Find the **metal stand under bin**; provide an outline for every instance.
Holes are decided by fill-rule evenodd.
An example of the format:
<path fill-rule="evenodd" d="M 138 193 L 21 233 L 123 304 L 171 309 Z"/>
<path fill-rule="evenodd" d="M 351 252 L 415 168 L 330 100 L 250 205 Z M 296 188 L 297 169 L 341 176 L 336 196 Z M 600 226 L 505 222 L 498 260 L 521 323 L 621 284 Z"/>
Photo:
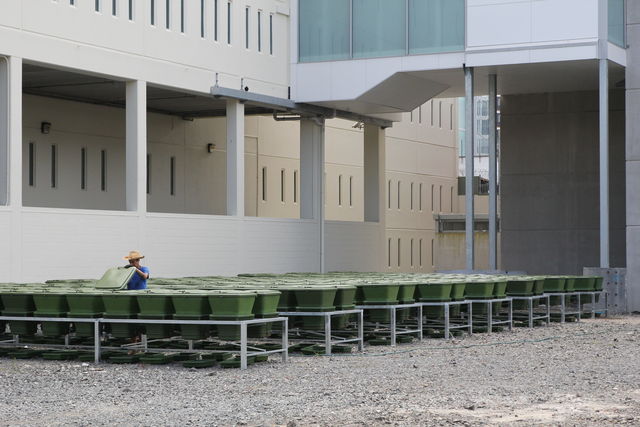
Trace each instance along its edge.
<path fill-rule="evenodd" d="M 280 312 L 279 315 L 289 317 L 324 317 L 324 335 L 325 355 L 332 355 L 332 346 L 337 345 L 355 342 L 358 342 L 358 351 L 363 352 L 364 350 L 364 332 L 363 328 L 364 320 L 363 311 L 359 309 L 355 309 L 351 310 L 346 310 L 327 312 Z M 332 335 L 332 329 L 331 320 L 333 316 L 346 315 L 357 314 L 357 338 L 337 338 Z M 283 332 L 283 336 L 288 336 L 288 333 Z"/>
<path fill-rule="evenodd" d="M 390 342 L 391 346 L 396 346 L 397 342 L 397 335 L 402 335 L 417 334 L 420 341 L 423 339 L 423 303 L 412 303 L 410 304 L 384 305 L 360 305 L 355 307 L 364 310 L 388 310 L 390 317 L 389 331 L 390 335 Z M 412 308 L 416 308 L 418 312 L 417 316 L 418 324 L 416 329 L 399 328 L 397 322 L 397 310 L 402 309 L 409 309 Z"/>
<path fill-rule="evenodd" d="M 523 296 L 508 296 L 508 298 L 514 301 L 527 301 L 528 305 L 527 313 L 527 317 L 529 328 L 534 328 L 534 321 L 539 320 L 545 320 L 546 326 L 550 325 L 551 318 L 550 305 L 550 297 L 546 294 L 541 295 Z M 534 308 L 534 301 L 538 301 L 545 302 L 546 309 L 545 314 L 541 315 L 536 315 Z"/>
<path fill-rule="evenodd" d="M 473 301 L 469 300 L 464 300 L 462 301 L 436 302 L 423 302 L 420 304 L 424 307 L 430 307 L 439 306 L 444 307 L 444 322 L 442 326 L 444 330 L 444 339 L 451 339 L 450 331 L 459 329 L 462 330 L 467 329 L 469 335 L 473 335 L 472 305 Z M 467 305 L 467 324 L 452 324 L 450 317 L 450 307 L 457 305 Z M 423 322 L 424 327 L 429 327 L 428 321 Z"/>
<path fill-rule="evenodd" d="M 561 292 L 557 293 L 546 293 L 543 295 L 547 295 L 550 297 L 561 297 L 560 300 L 561 301 L 559 305 L 554 305 L 560 307 L 560 323 L 565 323 L 567 316 L 575 315 L 577 317 L 577 321 L 581 321 L 580 299 L 579 292 Z M 571 299 L 573 297 L 577 298 L 576 311 L 569 311 L 572 309 L 569 308 L 570 304 L 567 304 L 567 299 Z M 552 306 L 549 299 L 549 306 Z"/>
<path fill-rule="evenodd" d="M 595 319 L 596 315 L 599 314 L 608 317 L 608 292 L 604 291 L 597 291 L 589 292 L 579 291 L 578 293 L 580 296 L 585 295 L 590 296 L 592 302 L 583 304 L 581 296 L 579 298 L 579 307 L 581 313 L 586 312 L 590 313 L 591 318 Z M 596 308 L 597 303 L 596 301 L 598 295 L 603 303 L 603 308 Z M 584 310 L 584 305 L 591 304 L 591 310 Z"/>
<path fill-rule="evenodd" d="M 487 304 L 487 313 L 486 317 L 487 325 L 487 333 L 491 335 L 493 326 L 505 324 L 507 325 L 510 331 L 513 329 L 513 304 L 511 298 L 501 298 L 497 299 L 474 299 L 469 302 L 476 303 Z M 493 312 L 493 303 L 504 303 L 504 302 L 508 303 L 508 316 L 507 320 L 500 320 L 499 318 L 495 318 Z"/>

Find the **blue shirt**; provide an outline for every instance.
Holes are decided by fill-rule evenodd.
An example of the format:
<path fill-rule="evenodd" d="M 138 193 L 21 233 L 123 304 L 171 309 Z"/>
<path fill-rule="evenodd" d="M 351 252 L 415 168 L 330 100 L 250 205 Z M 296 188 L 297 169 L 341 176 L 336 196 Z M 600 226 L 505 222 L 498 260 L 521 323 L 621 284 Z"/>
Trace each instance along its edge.
<path fill-rule="evenodd" d="M 128 283 L 127 288 L 129 290 L 142 290 L 147 288 L 147 280 L 145 279 L 136 271 L 133 276 Z M 149 273 L 149 268 L 143 266 L 139 269 L 148 275 Z"/>

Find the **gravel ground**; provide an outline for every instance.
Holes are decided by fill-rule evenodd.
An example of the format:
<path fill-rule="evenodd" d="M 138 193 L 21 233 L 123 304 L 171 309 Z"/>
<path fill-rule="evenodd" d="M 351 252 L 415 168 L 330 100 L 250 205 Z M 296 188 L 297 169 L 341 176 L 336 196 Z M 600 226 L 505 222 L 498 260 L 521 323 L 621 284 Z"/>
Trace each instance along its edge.
<path fill-rule="evenodd" d="M 430 340 L 393 349 L 389 347 L 368 347 L 365 355 L 322 357 L 293 357 L 288 365 L 276 360 L 254 366 L 247 371 L 214 369 L 195 371 L 176 366 L 150 367 L 146 366 L 84 365 L 74 362 L 23 361 L 0 359 L 0 425 L 288 425 L 421 425 L 544 424 L 581 425 L 640 424 L 640 316 L 593 320 L 532 330 L 523 329 L 491 335 L 479 334 L 452 342 Z"/>

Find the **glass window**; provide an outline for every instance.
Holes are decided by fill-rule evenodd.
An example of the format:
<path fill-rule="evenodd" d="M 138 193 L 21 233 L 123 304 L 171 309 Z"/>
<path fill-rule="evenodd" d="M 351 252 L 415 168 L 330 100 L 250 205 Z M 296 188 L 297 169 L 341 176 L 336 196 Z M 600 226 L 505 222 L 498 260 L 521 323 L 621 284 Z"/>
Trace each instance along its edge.
<path fill-rule="evenodd" d="M 170 159 L 170 195 L 174 196 L 176 193 L 176 159 L 173 155 Z"/>
<path fill-rule="evenodd" d="M 608 0 L 608 25 L 609 41 L 621 47 L 625 47 L 625 9 L 624 0 Z"/>
<path fill-rule="evenodd" d="M 300 0 L 299 5 L 299 62 L 305 62 L 346 59 L 350 58 L 350 0 Z"/>
<path fill-rule="evenodd" d="M 353 0 L 353 58 L 397 56 L 406 55 L 406 0 Z"/>
<path fill-rule="evenodd" d="M 409 0 L 409 54 L 424 54 L 451 51 L 459 51 L 464 50 L 465 38 L 465 0 Z"/>

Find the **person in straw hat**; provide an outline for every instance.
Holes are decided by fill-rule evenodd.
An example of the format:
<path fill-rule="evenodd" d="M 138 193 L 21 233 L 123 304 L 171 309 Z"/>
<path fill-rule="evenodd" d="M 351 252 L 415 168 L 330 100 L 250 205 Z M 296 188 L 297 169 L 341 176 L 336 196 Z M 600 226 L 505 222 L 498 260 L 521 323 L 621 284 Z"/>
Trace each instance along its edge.
<path fill-rule="evenodd" d="M 123 258 L 130 262 L 125 268 L 135 268 L 136 272 L 132 277 L 128 283 L 127 288 L 129 290 L 139 290 L 147 288 L 147 281 L 149 277 L 149 268 L 140 265 L 140 260 L 144 258 L 144 257 L 140 252 L 136 251 L 130 251 L 128 255 Z"/>

